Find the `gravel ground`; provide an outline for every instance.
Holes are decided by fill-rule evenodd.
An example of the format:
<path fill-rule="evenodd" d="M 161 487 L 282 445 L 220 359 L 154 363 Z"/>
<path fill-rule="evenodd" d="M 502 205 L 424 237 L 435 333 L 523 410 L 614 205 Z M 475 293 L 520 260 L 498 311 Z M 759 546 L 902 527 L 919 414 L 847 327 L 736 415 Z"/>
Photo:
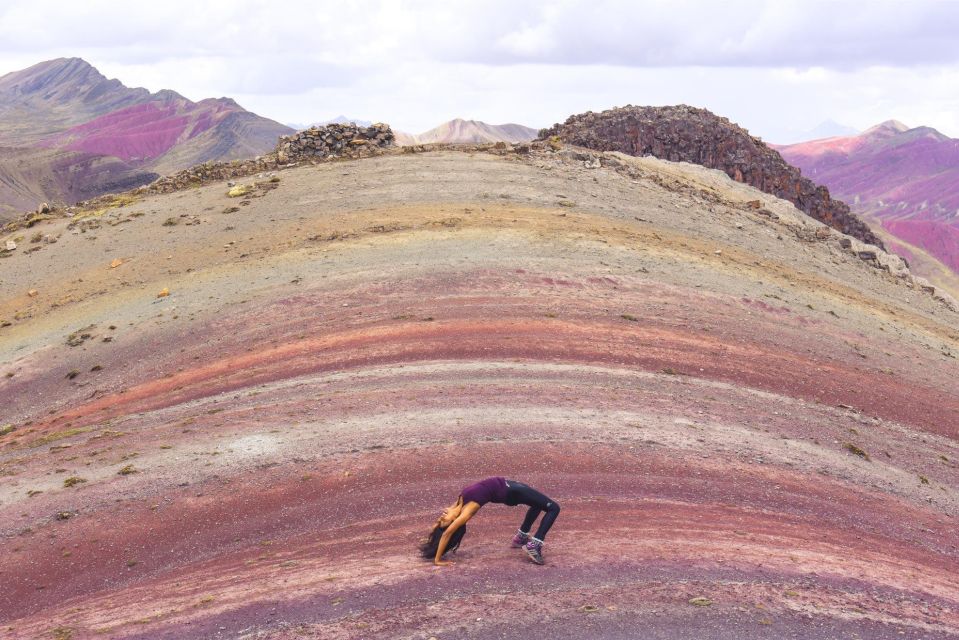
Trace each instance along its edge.
<path fill-rule="evenodd" d="M 0 621 L 5 637 L 140 638 L 580 638 L 959 638 L 959 391 L 959 317 L 927 293 L 848 254 L 833 235 L 786 204 L 697 166 L 606 156 L 601 169 L 587 169 L 568 154 L 506 155 L 450 150 L 420 154 L 406 153 L 285 170 L 244 198 L 228 198 L 225 183 L 139 200 L 82 220 L 51 220 L 38 230 L 60 238 L 54 245 L 21 240 L 0 275 L 0 422 L 15 429 L 0 437 Z M 453 567 L 438 568 L 415 557 L 416 542 L 463 485 L 487 475 L 504 475 L 538 486 L 564 506 L 546 547 L 547 566 L 535 567 L 505 545 L 523 513 L 491 504 L 474 519 Z"/>

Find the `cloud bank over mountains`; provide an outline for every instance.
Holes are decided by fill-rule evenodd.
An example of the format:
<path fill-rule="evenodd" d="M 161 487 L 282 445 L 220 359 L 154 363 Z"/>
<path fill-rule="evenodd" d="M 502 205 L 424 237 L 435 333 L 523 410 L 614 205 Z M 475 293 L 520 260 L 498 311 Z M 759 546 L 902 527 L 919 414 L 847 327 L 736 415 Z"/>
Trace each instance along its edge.
<path fill-rule="evenodd" d="M 769 2 L 741 1 L 709 3 L 691 1 L 626 3 L 604 0 L 595 2 L 568 2 L 555 7 L 526 6 L 511 10 L 516 22 L 506 29 L 478 11 L 449 25 L 460 29 L 444 38 L 445 46 L 432 49 L 440 58 L 451 53 L 460 61 L 499 64 L 533 63 L 619 65 L 633 67 L 705 66 L 710 67 L 798 67 L 817 66 L 852 69 L 875 65 L 892 66 L 959 62 L 959 50 L 955 45 L 955 27 L 959 22 L 959 3 L 921 2 L 910 5 L 882 1 L 864 12 L 862 3 L 814 2 Z M 478 37 L 470 37 L 472 23 L 482 30 Z M 502 15 L 509 12 L 507 3 L 501 3 Z"/>
<path fill-rule="evenodd" d="M 929 124 L 955 136 L 959 129 L 959 51 L 953 38 L 959 27 L 959 2 L 876 2 L 868 6 L 851 2 L 664 2 L 569 1 L 544 4 L 505 2 L 330 3 L 286 2 L 281 5 L 255 1 L 194 3 L 175 0 L 143 6 L 104 0 L 68 5 L 48 0 L 12 0 L 0 6 L 0 74 L 57 56 L 81 56 L 131 86 L 173 87 L 189 97 L 231 94 L 251 109 L 282 121 L 315 121 L 346 111 L 368 119 L 390 118 L 400 129 L 421 130 L 454 116 L 546 126 L 572 112 L 624 104 L 662 104 L 686 102 L 723 112 L 764 137 L 784 142 L 828 118 L 863 128 L 889 118 Z"/>

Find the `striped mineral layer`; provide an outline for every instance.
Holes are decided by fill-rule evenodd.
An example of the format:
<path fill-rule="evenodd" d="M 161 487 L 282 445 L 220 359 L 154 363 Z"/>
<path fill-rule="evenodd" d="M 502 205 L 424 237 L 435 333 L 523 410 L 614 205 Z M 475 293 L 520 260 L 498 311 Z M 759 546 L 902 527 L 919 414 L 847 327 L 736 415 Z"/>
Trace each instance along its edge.
<path fill-rule="evenodd" d="M 656 160 L 499 147 L 426 150 L 290 168 L 231 188 L 224 182 L 167 194 L 120 199 L 117 206 L 38 226 L 59 242 L 31 244 L 28 229 L 0 270 L 0 634 L 5 638 L 663 638 L 959 638 L 959 390 L 959 315 L 921 287 L 843 249 L 841 236 L 785 203 L 705 168 Z M 482 508 L 449 568 L 418 559 L 416 545 L 462 486 L 491 474 L 519 478 L 563 504 L 540 568 L 507 545 L 524 513 L 498 504 Z"/>

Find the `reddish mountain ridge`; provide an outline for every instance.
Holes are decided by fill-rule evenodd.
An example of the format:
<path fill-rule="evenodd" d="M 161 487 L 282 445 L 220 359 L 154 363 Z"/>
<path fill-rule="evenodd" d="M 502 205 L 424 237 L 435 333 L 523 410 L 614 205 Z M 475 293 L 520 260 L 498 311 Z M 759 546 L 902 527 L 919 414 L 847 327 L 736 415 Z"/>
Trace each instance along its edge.
<path fill-rule="evenodd" d="M 80 58 L 52 60 L 0 77 L 0 143 L 11 150 L 0 158 L 29 157 L 34 161 L 24 170 L 20 160 L 16 177 L 9 171 L 0 174 L 0 216 L 34 205 L 38 199 L 71 201 L 82 194 L 71 184 L 83 185 L 84 197 L 105 192 L 111 184 L 121 183 L 126 187 L 150 182 L 160 174 L 212 160 L 229 160 L 257 155 L 273 148 L 279 136 L 292 132 L 290 128 L 247 111 L 230 98 L 206 99 L 195 103 L 169 89 L 153 93 L 141 88 L 128 88 L 117 80 L 109 80 Z M 50 171 L 47 163 L 55 156 L 60 166 L 78 164 L 73 171 Z M 88 173 L 82 168 L 92 163 L 100 168 L 100 175 L 77 180 Z M 26 153 L 24 149 L 46 149 L 53 153 Z M 30 181 L 29 175 L 45 175 L 45 181 Z M 57 178 L 61 174 L 74 176 L 69 184 Z M 109 175 L 111 171 L 119 172 L 115 179 Z"/>
<path fill-rule="evenodd" d="M 629 105 L 599 113 L 589 112 L 569 117 L 564 123 L 540 131 L 540 139 L 555 137 L 571 144 L 601 151 L 617 151 L 636 156 L 650 156 L 675 162 L 687 162 L 723 171 L 735 180 L 791 202 L 799 209 L 815 219 L 864 242 L 882 247 L 882 241 L 842 202 L 831 198 L 828 190 L 803 177 L 796 168 L 787 164 L 777 152 L 736 124 L 707 110 L 683 105 L 660 107 L 643 107 Z"/>
<path fill-rule="evenodd" d="M 898 121 L 887 121 L 856 136 L 830 138 L 777 147 L 785 158 L 811 178 L 826 185 L 839 197 L 849 202 L 855 211 L 875 221 L 892 235 L 934 256 L 955 273 L 959 273 L 959 140 L 948 137 L 929 127 L 910 128 Z"/>
<path fill-rule="evenodd" d="M 39 202 L 71 202 L 88 199 L 102 194 L 127 190 L 151 181 L 157 175 L 136 168 L 116 157 L 58 149 L 0 147 L 0 223 L 8 212 L 13 214 L 34 207 Z"/>
<path fill-rule="evenodd" d="M 213 104 L 194 103 L 179 97 L 164 101 L 153 101 L 124 108 L 71 128 L 48 139 L 45 144 L 74 150 L 115 156 L 131 162 L 154 158 L 166 152 L 180 140 L 189 140 L 211 127 L 215 116 L 232 109 L 216 100 L 202 101 Z"/>
<path fill-rule="evenodd" d="M 87 121 L 104 114 L 153 99 L 150 92 L 142 88 L 127 88 L 117 80 L 109 80 L 80 58 L 62 58 L 39 63 L 23 70 L 0 76 L 0 142 L 19 146 L 31 146 L 49 135 Z"/>

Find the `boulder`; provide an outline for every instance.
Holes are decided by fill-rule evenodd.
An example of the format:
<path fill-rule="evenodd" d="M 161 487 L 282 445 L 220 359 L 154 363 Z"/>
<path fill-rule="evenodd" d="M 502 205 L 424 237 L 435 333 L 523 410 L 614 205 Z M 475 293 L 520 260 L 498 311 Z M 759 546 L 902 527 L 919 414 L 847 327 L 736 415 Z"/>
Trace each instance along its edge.
<path fill-rule="evenodd" d="M 866 261 L 877 261 L 880 254 L 885 252 L 877 246 L 859 241 L 854 237 L 848 237 L 840 240 L 840 245 L 861 260 Z"/>
<path fill-rule="evenodd" d="M 913 280 L 916 285 L 924 292 L 932 294 L 936 294 L 936 288 L 929 281 L 924 278 L 920 277 L 915 277 Z"/>
<path fill-rule="evenodd" d="M 948 308 L 954 312 L 959 313 L 959 301 L 942 291 L 936 291 L 933 295 L 934 299 L 944 304 Z"/>
<path fill-rule="evenodd" d="M 879 251 L 877 255 L 877 262 L 880 268 L 887 270 L 893 276 L 901 278 L 908 276 L 910 272 L 906 261 L 898 255 Z"/>

